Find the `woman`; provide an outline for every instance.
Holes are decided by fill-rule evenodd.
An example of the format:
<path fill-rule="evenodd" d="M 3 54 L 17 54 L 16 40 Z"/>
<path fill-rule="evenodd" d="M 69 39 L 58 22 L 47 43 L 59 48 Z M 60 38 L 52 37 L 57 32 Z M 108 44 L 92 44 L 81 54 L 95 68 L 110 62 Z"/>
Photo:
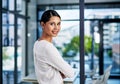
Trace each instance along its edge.
<path fill-rule="evenodd" d="M 44 12 L 41 18 L 40 22 L 43 32 L 42 30 L 42 34 L 40 38 L 35 42 L 34 47 L 34 59 L 35 71 L 39 84 L 63 84 L 63 79 L 67 77 L 73 77 L 74 75 L 74 71 L 72 67 L 65 61 L 64 60 L 56 48 L 52 43 L 52 38 L 57 36 L 57 35 L 61 28 L 61 18 L 60 16 L 56 11 L 52 10 L 48 10 Z"/>

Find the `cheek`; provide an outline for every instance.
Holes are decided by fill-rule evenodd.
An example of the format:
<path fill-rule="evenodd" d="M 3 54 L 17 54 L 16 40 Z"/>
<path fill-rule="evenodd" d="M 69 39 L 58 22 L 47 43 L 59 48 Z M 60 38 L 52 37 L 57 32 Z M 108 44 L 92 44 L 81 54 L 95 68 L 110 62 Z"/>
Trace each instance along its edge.
<path fill-rule="evenodd" d="M 47 27 L 45 31 L 49 33 L 52 32 L 53 28 Z"/>
<path fill-rule="evenodd" d="M 50 27 L 48 26 L 44 26 L 44 30 L 46 31 L 50 31 Z"/>
<path fill-rule="evenodd" d="M 60 25 L 59 30 L 61 30 L 61 26 Z"/>

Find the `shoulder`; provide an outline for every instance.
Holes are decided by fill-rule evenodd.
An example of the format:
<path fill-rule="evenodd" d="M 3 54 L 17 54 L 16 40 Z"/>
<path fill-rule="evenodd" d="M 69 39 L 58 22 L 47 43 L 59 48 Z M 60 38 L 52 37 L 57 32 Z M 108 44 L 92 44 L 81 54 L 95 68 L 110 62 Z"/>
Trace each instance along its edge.
<path fill-rule="evenodd" d="M 34 44 L 34 48 L 42 48 L 47 49 L 51 48 L 51 49 L 55 46 L 53 44 L 45 40 L 41 40 L 39 41 L 37 40 Z"/>

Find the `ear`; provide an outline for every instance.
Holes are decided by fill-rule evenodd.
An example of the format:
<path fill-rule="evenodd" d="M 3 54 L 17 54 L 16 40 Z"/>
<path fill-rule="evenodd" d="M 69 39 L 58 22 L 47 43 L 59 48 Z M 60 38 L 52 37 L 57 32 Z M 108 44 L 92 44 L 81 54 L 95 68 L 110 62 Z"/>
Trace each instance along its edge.
<path fill-rule="evenodd" d="M 39 23 L 41 24 L 42 30 L 44 27 L 44 22 Z"/>

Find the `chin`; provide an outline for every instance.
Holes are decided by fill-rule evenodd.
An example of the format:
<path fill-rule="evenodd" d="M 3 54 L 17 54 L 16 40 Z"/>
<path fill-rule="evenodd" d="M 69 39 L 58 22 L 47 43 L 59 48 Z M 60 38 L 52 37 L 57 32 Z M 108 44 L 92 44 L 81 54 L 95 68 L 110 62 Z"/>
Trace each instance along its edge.
<path fill-rule="evenodd" d="M 53 37 L 56 37 L 58 35 L 53 35 Z"/>
<path fill-rule="evenodd" d="M 57 35 L 52 36 L 55 37 L 57 37 Z"/>

